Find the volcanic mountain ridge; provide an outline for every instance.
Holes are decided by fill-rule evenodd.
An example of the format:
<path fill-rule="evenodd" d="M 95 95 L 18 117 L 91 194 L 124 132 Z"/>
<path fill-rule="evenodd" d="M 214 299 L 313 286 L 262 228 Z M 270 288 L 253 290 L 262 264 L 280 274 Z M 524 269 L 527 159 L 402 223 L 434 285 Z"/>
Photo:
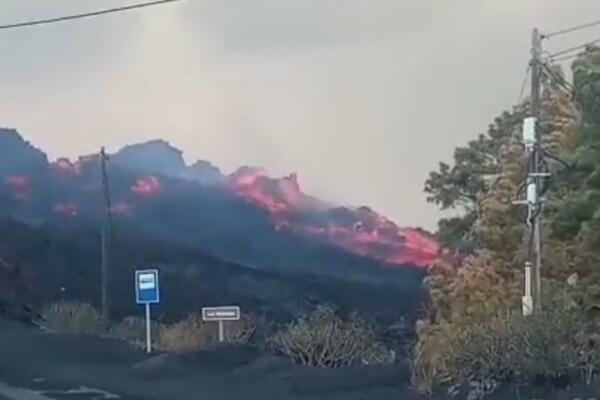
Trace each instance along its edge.
<path fill-rule="evenodd" d="M 112 204 L 110 210 L 114 219 L 129 222 L 146 218 L 140 226 L 148 230 L 164 231 L 164 225 L 174 225 L 163 237 L 183 236 L 185 243 L 194 246 L 199 243 L 218 242 L 209 250 L 223 254 L 231 253 L 229 248 L 236 247 L 235 259 L 242 253 L 255 261 L 261 252 L 277 253 L 278 244 L 267 239 L 279 235 L 286 236 L 286 248 L 294 237 L 325 245 L 387 267 L 408 266 L 426 268 L 438 259 L 440 247 L 430 234 L 420 229 L 399 227 L 392 221 L 367 207 L 356 208 L 335 206 L 303 193 L 295 174 L 276 179 L 270 177 L 263 168 L 242 167 L 228 176 L 208 162 L 200 160 L 191 165 L 185 165 L 181 151 L 162 139 L 130 145 L 109 156 L 107 161 Z M 5 185 L 0 197 L 7 214 L 31 221 L 44 221 L 57 219 L 61 222 L 94 219 L 102 215 L 102 190 L 99 155 L 81 156 L 76 162 L 63 158 L 50 162 L 45 154 L 25 141 L 15 129 L 0 129 L 0 177 Z M 176 211 L 178 206 L 180 210 L 189 210 L 188 214 Z"/>

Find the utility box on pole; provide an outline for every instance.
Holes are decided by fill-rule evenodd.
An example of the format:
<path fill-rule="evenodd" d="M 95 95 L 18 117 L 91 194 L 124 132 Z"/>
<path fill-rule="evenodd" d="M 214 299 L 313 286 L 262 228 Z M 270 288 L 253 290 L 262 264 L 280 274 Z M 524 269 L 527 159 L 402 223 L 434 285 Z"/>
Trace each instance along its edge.
<path fill-rule="evenodd" d="M 525 270 L 525 294 L 522 298 L 522 310 L 523 316 L 530 316 L 533 312 L 533 299 L 531 295 L 531 263 L 526 261 Z"/>

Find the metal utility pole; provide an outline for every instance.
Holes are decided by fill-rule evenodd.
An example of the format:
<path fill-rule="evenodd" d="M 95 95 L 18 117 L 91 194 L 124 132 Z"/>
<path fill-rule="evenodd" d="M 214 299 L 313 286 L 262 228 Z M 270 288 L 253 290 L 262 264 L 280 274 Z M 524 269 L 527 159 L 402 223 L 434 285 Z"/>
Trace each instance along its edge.
<path fill-rule="evenodd" d="M 102 182 L 104 201 L 104 211 L 102 221 L 101 244 L 101 270 L 102 314 L 103 320 L 107 323 L 110 319 L 110 296 L 109 292 L 110 272 L 110 247 L 112 235 L 111 212 L 111 203 L 107 170 L 106 165 L 107 157 L 103 146 L 100 153 L 102 178 Z"/>

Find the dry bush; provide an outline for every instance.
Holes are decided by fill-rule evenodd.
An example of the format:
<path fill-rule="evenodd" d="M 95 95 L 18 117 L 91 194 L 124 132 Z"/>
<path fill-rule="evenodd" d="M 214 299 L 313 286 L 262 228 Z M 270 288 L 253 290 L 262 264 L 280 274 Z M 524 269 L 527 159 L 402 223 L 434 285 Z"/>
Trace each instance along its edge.
<path fill-rule="evenodd" d="M 249 343 L 256 333 L 258 325 L 256 319 L 248 315 L 242 315 L 239 321 L 225 321 L 225 341 L 229 343 L 245 344 Z"/>
<path fill-rule="evenodd" d="M 43 321 L 43 326 L 51 330 L 62 332 L 84 334 L 101 334 L 104 330 L 104 325 L 101 316 L 90 304 L 84 303 L 58 302 L 45 307 L 42 312 Z"/>
<path fill-rule="evenodd" d="M 390 349 L 380 342 L 376 342 L 369 347 L 368 347 L 361 358 L 361 363 L 364 365 L 386 365 L 394 363 L 396 360 L 396 351 Z"/>
<path fill-rule="evenodd" d="M 157 346 L 160 350 L 177 353 L 195 352 L 206 348 L 217 341 L 217 324 L 206 323 L 202 320 L 202 316 L 197 314 L 192 314 L 186 319 L 173 324 L 165 325 L 161 326 L 158 336 Z"/>
<path fill-rule="evenodd" d="M 142 348 L 146 346 L 146 322 L 145 318 L 134 316 L 128 316 L 118 323 L 112 326 L 109 333 L 113 337 L 128 342 L 134 345 L 134 346 Z M 161 328 L 161 324 L 155 321 L 151 321 L 151 335 L 152 341 L 154 344 L 159 336 Z"/>
<path fill-rule="evenodd" d="M 268 342 L 272 350 L 279 354 L 285 355 L 295 362 L 304 365 L 320 367 L 338 368 L 367 361 L 373 363 L 381 359 L 380 350 L 382 346 L 377 340 L 375 332 L 369 324 L 355 315 L 345 320 L 336 315 L 335 309 L 329 306 L 319 306 L 314 312 L 291 323 L 286 328 L 269 338 Z"/>
<path fill-rule="evenodd" d="M 436 388 L 455 386 L 471 382 L 506 381 L 529 383 L 542 380 L 551 381 L 582 379 L 589 383 L 597 376 L 600 365 L 600 347 L 589 319 L 582 308 L 575 307 L 567 298 L 559 298 L 546 305 L 543 312 L 534 316 L 524 317 L 518 312 L 494 316 L 444 321 L 425 327 L 420 333 L 413 355 L 413 385 L 421 392 L 430 392 Z"/>
<path fill-rule="evenodd" d="M 444 321 L 436 324 L 422 327 L 419 331 L 419 338 L 413 351 L 412 366 L 412 376 L 413 386 L 421 393 L 431 393 L 432 387 L 453 384 L 461 379 L 460 371 L 457 367 L 458 355 L 468 342 L 470 335 L 469 329 L 459 326 L 458 322 L 452 324 Z"/>

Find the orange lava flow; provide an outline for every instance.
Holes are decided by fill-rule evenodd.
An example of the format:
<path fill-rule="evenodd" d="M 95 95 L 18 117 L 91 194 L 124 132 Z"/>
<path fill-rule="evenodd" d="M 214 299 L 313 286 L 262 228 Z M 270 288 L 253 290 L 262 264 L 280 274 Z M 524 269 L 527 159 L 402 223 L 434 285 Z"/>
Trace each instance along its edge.
<path fill-rule="evenodd" d="M 9 187 L 14 197 L 18 200 L 25 200 L 30 197 L 31 188 L 31 184 L 29 178 L 19 175 L 12 175 L 5 178 L 5 186 Z"/>
<path fill-rule="evenodd" d="M 131 191 L 142 197 L 154 197 L 162 192 L 162 186 L 160 180 L 155 176 L 147 176 L 137 180 L 136 184 L 131 187 Z"/>
<path fill-rule="evenodd" d="M 336 208 L 328 205 L 304 194 L 301 190 L 295 174 L 279 179 L 271 179 L 263 169 L 244 168 L 230 176 L 228 187 L 235 193 L 249 202 L 266 210 L 271 214 L 277 231 L 289 230 L 324 239 L 350 252 L 377 260 L 391 266 L 398 265 L 410 265 L 427 268 L 439 258 L 441 249 L 439 244 L 425 233 L 412 228 L 400 228 L 392 221 L 366 207 L 355 209 L 344 209 L 344 221 L 338 219 L 335 214 Z M 309 223 L 299 217 L 304 215 L 312 216 Z"/>
<path fill-rule="evenodd" d="M 71 203 L 58 203 L 53 206 L 53 211 L 58 214 L 67 217 L 77 217 L 79 213 L 79 209 L 78 208 L 75 204 Z"/>

